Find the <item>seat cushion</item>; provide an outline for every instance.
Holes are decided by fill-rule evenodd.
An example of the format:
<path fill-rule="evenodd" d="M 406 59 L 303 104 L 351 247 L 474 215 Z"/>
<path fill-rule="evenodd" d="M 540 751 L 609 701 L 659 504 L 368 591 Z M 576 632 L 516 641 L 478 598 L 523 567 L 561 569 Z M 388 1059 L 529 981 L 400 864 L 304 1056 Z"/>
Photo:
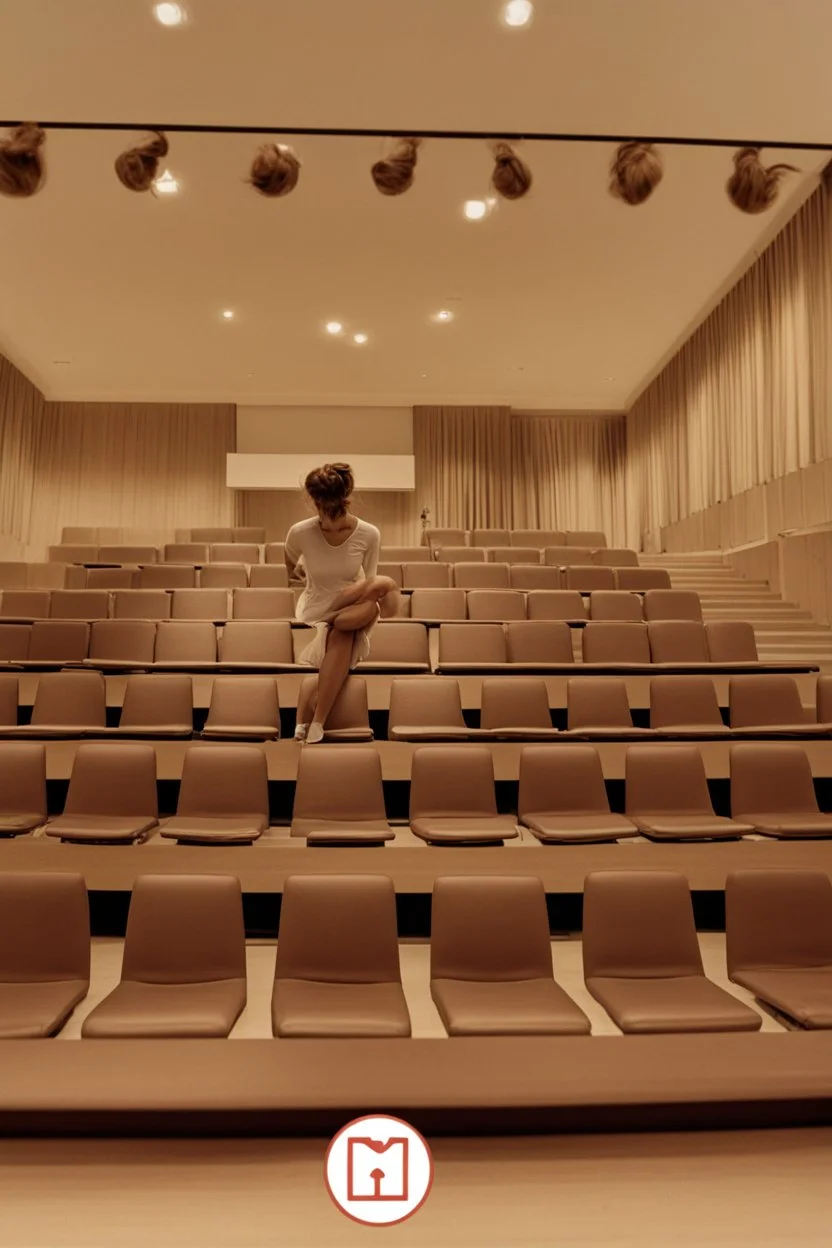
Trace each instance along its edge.
<path fill-rule="evenodd" d="M 737 821 L 726 817 L 693 812 L 689 815 L 643 815 L 633 814 L 631 818 L 641 832 L 652 839 L 659 840 L 727 839 L 736 838 L 753 832 L 754 828 L 750 821 Z"/>
<path fill-rule="evenodd" d="M 414 818 L 411 822 L 411 830 L 417 837 L 432 843 L 458 844 L 500 842 L 506 839 L 512 839 L 518 836 L 517 824 L 513 816 L 451 817 L 438 817 L 425 816 Z"/>
<path fill-rule="evenodd" d="M 335 821 L 310 818 L 298 818 L 293 820 L 291 827 L 291 836 L 306 838 L 308 844 L 378 844 L 394 839 L 394 832 L 385 820 Z"/>
<path fill-rule="evenodd" d="M 807 1029 L 832 1029 L 832 966 L 800 968 L 757 969 L 735 972 L 732 977 L 734 981 L 749 989 L 758 998 Z"/>
<path fill-rule="evenodd" d="M 350 727 L 352 728 L 331 729 L 326 729 L 324 733 L 324 742 L 338 742 L 373 742 L 374 735 L 371 729 L 362 727 Z"/>
<path fill-rule="evenodd" d="M 639 1033 L 751 1031 L 760 1029 L 762 1018 L 755 1011 L 703 976 L 693 975 L 681 977 L 641 978 L 592 977 L 586 980 L 587 987 L 624 1033 Z"/>
<path fill-rule="evenodd" d="M 490 738 L 523 741 L 544 741 L 558 739 L 561 735 L 560 730 L 554 727 L 550 728 L 540 727 L 513 727 L 509 728 L 495 728 L 487 731 Z"/>
<path fill-rule="evenodd" d="M 46 816 L 41 813 L 31 812 L 5 812 L 0 809 L 0 836 L 14 836 L 27 833 L 46 822 Z"/>
<path fill-rule="evenodd" d="M 689 725 L 683 724 L 657 725 L 653 730 L 657 736 L 669 736 L 687 738 L 707 738 L 728 736 L 732 735 L 731 729 L 725 724 L 704 725 L 700 724 Z"/>
<path fill-rule="evenodd" d="M 82 1026 L 82 1038 L 226 1038 L 246 1004 L 246 981 L 241 978 L 199 983 L 163 984 L 124 980 L 88 1015 Z"/>
<path fill-rule="evenodd" d="M 193 723 L 167 723 L 155 725 L 148 725 L 117 727 L 109 730 L 107 734 L 117 738 L 147 738 L 170 737 L 189 737 L 193 735 Z"/>
<path fill-rule="evenodd" d="M 16 983 L 6 982 L 0 983 L 0 1039 L 26 1039 L 47 1037 L 58 1031 L 66 1021 L 76 1004 L 86 996 L 89 985 L 86 980 L 61 980 L 53 981 Z"/>
<path fill-rule="evenodd" d="M 202 729 L 202 736 L 206 738 L 219 739 L 241 739 L 245 740 L 252 739 L 276 739 L 279 735 L 279 728 L 274 725 L 240 725 L 216 727 L 206 725 Z"/>
<path fill-rule="evenodd" d="M 272 1000 L 272 1021 L 274 1035 L 285 1038 L 408 1038 L 411 1033 L 411 1023 L 402 987 L 396 982 L 368 983 L 331 983 L 292 979 L 277 979 L 275 983 Z"/>
<path fill-rule="evenodd" d="M 474 1035 L 581 1035 L 590 1033 L 590 1023 L 586 1016 L 553 979 L 490 982 L 441 979 L 432 979 L 431 984 L 432 996 L 446 1029 L 451 1036 Z"/>
<path fill-rule="evenodd" d="M 832 838 L 832 814 L 808 811 L 789 813 L 743 813 L 742 817 L 743 821 L 753 825 L 753 829 L 760 833 L 779 838 Z"/>
<path fill-rule="evenodd" d="M 67 841 L 90 842 L 132 842 L 141 838 L 158 825 L 155 816 L 128 816 L 88 815 L 78 814 L 76 815 L 62 815 L 50 820 L 46 826 L 46 834 Z"/>
<path fill-rule="evenodd" d="M 540 841 L 552 843 L 578 843 L 609 842 L 624 837 L 632 837 L 638 835 L 638 830 L 632 822 L 622 815 L 609 813 L 575 814 L 532 812 L 522 816 L 521 821 Z"/>
<path fill-rule="evenodd" d="M 259 838 L 268 827 L 268 818 L 258 814 L 241 815 L 203 816 L 176 816 L 163 820 L 160 827 L 161 837 L 185 842 L 204 843 L 249 843 Z"/>
<path fill-rule="evenodd" d="M 399 741 L 449 741 L 460 740 L 464 741 L 477 736 L 478 732 L 467 727 L 439 726 L 416 726 L 398 725 L 389 729 L 389 739 Z"/>

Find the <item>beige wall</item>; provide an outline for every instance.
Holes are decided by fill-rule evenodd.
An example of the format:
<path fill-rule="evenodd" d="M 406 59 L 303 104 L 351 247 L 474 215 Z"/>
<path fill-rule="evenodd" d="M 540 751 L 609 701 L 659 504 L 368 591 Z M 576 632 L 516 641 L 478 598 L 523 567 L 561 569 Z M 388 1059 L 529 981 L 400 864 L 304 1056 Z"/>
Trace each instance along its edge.
<path fill-rule="evenodd" d="M 238 406 L 236 420 L 236 449 L 238 453 L 322 454 L 348 457 L 358 455 L 408 455 L 413 453 L 413 432 L 412 409 L 408 407 L 324 407 Z"/>

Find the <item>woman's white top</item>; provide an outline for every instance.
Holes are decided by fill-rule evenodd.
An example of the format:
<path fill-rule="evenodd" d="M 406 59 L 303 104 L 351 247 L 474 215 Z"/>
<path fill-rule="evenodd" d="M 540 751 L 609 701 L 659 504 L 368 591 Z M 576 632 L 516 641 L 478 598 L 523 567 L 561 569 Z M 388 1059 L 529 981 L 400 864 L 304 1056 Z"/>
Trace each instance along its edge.
<path fill-rule="evenodd" d="M 380 533 L 376 527 L 360 519 L 345 541 L 336 547 L 326 540 L 317 517 L 313 517 L 293 525 L 287 534 L 285 544 L 285 553 L 295 564 L 302 558 L 307 580 L 306 586 L 297 603 L 296 618 L 304 623 L 315 624 L 331 611 L 333 602 L 344 589 L 357 580 L 376 575 L 379 557 Z"/>

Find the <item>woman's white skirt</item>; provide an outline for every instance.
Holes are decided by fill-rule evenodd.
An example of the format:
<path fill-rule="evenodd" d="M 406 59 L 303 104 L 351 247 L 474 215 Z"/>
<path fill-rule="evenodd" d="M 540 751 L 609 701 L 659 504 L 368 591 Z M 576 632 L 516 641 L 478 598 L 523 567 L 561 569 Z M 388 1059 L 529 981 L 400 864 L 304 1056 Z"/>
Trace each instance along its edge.
<path fill-rule="evenodd" d="M 320 670 L 327 646 L 328 636 L 332 626 L 325 622 L 312 622 L 311 626 L 315 633 L 313 640 L 301 653 L 298 662 Z M 354 668 L 359 662 L 364 660 L 368 657 L 370 650 L 370 637 L 377 621 L 355 633 L 350 663 L 350 668 Z"/>

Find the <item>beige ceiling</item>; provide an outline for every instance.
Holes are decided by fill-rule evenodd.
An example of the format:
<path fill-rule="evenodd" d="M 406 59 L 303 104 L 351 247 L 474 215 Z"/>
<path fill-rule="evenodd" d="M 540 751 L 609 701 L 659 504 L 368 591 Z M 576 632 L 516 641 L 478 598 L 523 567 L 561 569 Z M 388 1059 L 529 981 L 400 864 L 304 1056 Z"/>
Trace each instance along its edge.
<path fill-rule="evenodd" d="M 508 402 L 519 408 L 621 410 L 752 254 L 815 186 L 822 153 L 791 153 L 805 175 L 790 178 L 775 214 L 744 218 L 723 195 L 731 154 L 728 149 L 667 148 L 665 180 L 648 205 L 631 210 L 608 197 L 605 187 L 611 145 L 525 143 L 536 181 L 527 201 L 504 204 L 483 224 L 463 220 L 461 202 L 487 193 L 491 159 L 483 142 L 427 142 L 412 192 L 396 200 L 378 196 L 367 171 L 385 145 L 378 139 L 297 138 L 303 169 L 298 189 L 284 201 L 266 201 L 243 182 L 256 137 L 174 134 L 168 165 L 184 186 L 175 200 L 130 194 L 115 181 L 111 161 L 127 141 L 122 133 L 52 132 L 48 138 L 49 183 L 32 201 L 1 200 L 0 347 L 54 398 L 313 403 Z M 153 21 L 151 0 L 0 0 L 0 118 L 424 129 L 492 129 L 832 141 L 831 2 L 822 0 L 537 0 L 535 21 L 526 31 L 507 32 L 497 21 L 501 0 L 188 0 L 188 27 L 168 31 Z M 332 317 L 371 336 L 363 349 L 325 336 L 321 325 Z M 456 311 L 453 325 L 437 326 L 428 318 L 442 306 Z"/>

